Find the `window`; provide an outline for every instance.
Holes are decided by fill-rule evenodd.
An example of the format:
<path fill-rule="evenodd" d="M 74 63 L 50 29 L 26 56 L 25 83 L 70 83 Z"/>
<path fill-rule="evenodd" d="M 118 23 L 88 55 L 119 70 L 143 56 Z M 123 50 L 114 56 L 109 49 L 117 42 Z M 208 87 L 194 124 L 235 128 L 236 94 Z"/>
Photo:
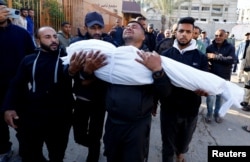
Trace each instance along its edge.
<path fill-rule="evenodd" d="M 214 16 L 222 16 L 223 11 L 222 13 L 223 10 L 223 6 L 213 6 L 212 9 L 212 13 L 211 11 L 213 17 Z"/>
<path fill-rule="evenodd" d="M 218 22 L 220 20 L 218 19 L 213 19 L 213 21 Z"/>
<path fill-rule="evenodd" d="M 227 6 L 225 9 L 226 13 L 228 10 Z"/>
<path fill-rule="evenodd" d="M 206 21 L 206 19 L 202 18 L 201 17 L 200 21 Z"/>
<path fill-rule="evenodd" d="M 210 7 L 202 7 L 202 11 L 209 11 L 210 9 Z"/>
<path fill-rule="evenodd" d="M 191 10 L 195 10 L 199 11 L 199 6 L 192 6 Z"/>
<path fill-rule="evenodd" d="M 188 6 L 181 6 L 180 9 L 183 10 L 188 10 Z"/>
<path fill-rule="evenodd" d="M 213 7 L 212 10 L 215 11 L 221 11 L 221 8 L 217 7 Z"/>

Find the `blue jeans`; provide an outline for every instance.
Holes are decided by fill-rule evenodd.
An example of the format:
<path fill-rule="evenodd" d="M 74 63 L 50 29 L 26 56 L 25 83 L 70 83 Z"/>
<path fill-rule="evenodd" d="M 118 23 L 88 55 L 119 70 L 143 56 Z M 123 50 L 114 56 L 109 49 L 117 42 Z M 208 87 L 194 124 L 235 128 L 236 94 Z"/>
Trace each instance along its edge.
<path fill-rule="evenodd" d="M 219 116 L 219 111 L 221 107 L 223 100 L 221 95 L 220 94 L 215 96 L 212 95 L 208 96 L 206 100 L 207 108 L 207 116 L 211 116 L 213 113 L 213 108 L 215 104 L 214 112 L 214 116 Z"/>

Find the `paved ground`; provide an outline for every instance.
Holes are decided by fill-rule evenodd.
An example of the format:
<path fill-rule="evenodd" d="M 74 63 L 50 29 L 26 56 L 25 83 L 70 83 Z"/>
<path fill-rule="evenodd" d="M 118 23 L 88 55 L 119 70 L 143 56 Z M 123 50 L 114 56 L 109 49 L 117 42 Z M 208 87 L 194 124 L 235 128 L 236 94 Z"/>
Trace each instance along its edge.
<path fill-rule="evenodd" d="M 199 118 L 197 128 L 194 134 L 192 142 L 191 142 L 189 151 L 186 155 L 187 162 L 207 162 L 207 150 L 209 145 L 214 146 L 220 145 L 221 146 L 235 146 L 246 145 L 250 146 L 250 134 L 242 130 L 241 126 L 243 125 L 250 124 L 250 112 L 245 112 L 239 109 L 230 109 L 224 118 L 224 123 L 218 124 L 213 121 L 210 125 L 204 122 L 204 117 L 206 113 L 206 106 L 203 97 L 203 102 L 200 109 Z M 149 162 L 161 162 L 161 142 L 159 118 L 159 114 L 153 118 L 152 124 L 150 145 Z M 64 162 L 85 162 L 87 150 L 86 148 L 79 145 L 75 144 L 71 132 L 68 146 Z M 12 129 L 12 140 L 14 143 L 14 153 L 15 155 L 18 149 L 16 139 L 14 136 L 14 132 Z M 99 162 L 106 162 L 105 158 L 101 154 Z M 18 156 L 14 156 L 10 162 L 15 162 Z M 236 81 L 236 76 L 233 76 L 232 81 Z M 47 154 L 45 147 L 44 149 L 44 153 Z M 242 83 L 238 85 L 243 86 Z"/>

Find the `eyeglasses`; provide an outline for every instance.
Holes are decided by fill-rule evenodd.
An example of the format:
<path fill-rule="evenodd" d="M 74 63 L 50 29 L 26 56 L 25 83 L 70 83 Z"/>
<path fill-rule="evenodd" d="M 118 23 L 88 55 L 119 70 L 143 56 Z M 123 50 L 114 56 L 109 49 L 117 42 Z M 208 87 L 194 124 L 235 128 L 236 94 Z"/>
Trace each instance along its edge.
<path fill-rule="evenodd" d="M 215 35 L 215 37 L 223 37 L 223 35 Z"/>

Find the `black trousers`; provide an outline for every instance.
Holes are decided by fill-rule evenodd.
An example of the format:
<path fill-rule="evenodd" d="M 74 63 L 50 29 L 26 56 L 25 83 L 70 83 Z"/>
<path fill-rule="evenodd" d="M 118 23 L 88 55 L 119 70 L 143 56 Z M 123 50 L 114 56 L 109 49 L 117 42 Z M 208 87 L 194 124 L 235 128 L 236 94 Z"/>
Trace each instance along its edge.
<path fill-rule="evenodd" d="M 198 116 L 189 116 L 191 117 L 186 116 L 184 117 L 174 113 L 168 113 L 161 109 L 160 117 L 161 125 L 162 145 L 162 162 L 174 162 L 173 158 L 175 153 L 177 155 L 185 153 L 188 151 L 188 147 L 192 139 L 193 134 L 196 128 L 197 120 L 198 120 Z"/>
<path fill-rule="evenodd" d="M 12 143 L 10 141 L 10 135 L 9 128 L 7 124 L 4 120 L 4 115 L 2 111 L 0 114 L 0 154 L 3 154 L 8 152 L 11 148 Z"/>
<path fill-rule="evenodd" d="M 83 101 L 85 100 L 76 99 L 74 108 L 73 117 L 73 126 L 74 136 L 75 142 L 84 146 L 88 147 L 88 153 L 87 162 L 98 162 L 100 154 L 101 138 L 102 138 L 104 121 L 105 114 L 105 110 L 104 103 L 100 101 L 101 102 Z"/>
<path fill-rule="evenodd" d="M 146 162 L 148 158 L 149 146 L 150 133 L 151 125 L 151 116 L 139 119 L 138 120 L 125 123 L 114 122 L 108 115 L 107 120 L 107 122 L 106 120 L 104 139 L 105 150 L 104 154 L 107 158 L 107 162 Z"/>
<path fill-rule="evenodd" d="M 18 121 L 17 136 L 19 143 L 19 154 L 22 158 L 22 162 L 43 162 L 47 161 L 43 155 L 43 145 L 46 144 L 48 150 L 49 162 L 63 162 L 65 154 L 66 146 L 67 148 L 69 134 L 72 122 L 72 114 L 66 114 L 62 116 L 59 111 L 60 116 L 59 118 L 56 114 L 50 117 L 42 115 L 42 116 L 26 114 L 25 115 L 21 115 Z"/>

